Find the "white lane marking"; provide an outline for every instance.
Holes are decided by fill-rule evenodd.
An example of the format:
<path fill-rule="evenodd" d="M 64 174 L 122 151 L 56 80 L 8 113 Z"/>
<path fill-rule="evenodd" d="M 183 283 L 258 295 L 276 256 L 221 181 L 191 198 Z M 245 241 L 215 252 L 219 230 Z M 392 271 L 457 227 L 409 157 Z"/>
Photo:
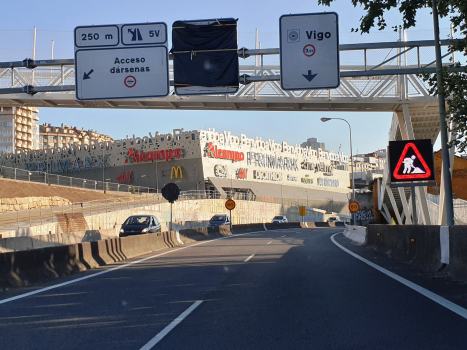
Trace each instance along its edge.
<path fill-rule="evenodd" d="M 249 260 L 255 256 L 255 254 L 250 255 L 248 258 L 247 257 L 244 261 L 244 262 L 248 262 Z"/>
<path fill-rule="evenodd" d="M 332 242 L 340 248 L 349 254 L 386 275 L 392 278 L 435 302 L 457 314 L 467 320 L 467 309 L 464 308 L 434 293 L 404 278 L 365 259 L 349 250 L 341 245 L 335 241 L 334 237 L 342 231 L 331 236 Z"/>
<path fill-rule="evenodd" d="M 271 241 L 266 244 L 268 245 L 272 243 L 273 242 Z"/>
<path fill-rule="evenodd" d="M 239 234 L 218 238 L 211 240 L 205 241 L 188 246 L 183 247 L 158 254 L 151 256 L 135 261 L 124 264 L 119 266 L 95 273 L 90 275 L 65 282 L 26 293 L 2 300 L 0 300 L 0 305 L 16 300 L 57 288 L 78 282 L 104 274 L 113 271 L 135 264 L 139 263 L 161 256 L 202 244 L 208 243 L 213 241 L 245 235 L 255 233 L 254 231 L 249 233 Z M 256 232 L 262 232 L 261 230 Z"/>
<path fill-rule="evenodd" d="M 281 236 L 281 238 L 286 237 L 286 235 L 282 235 L 284 236 Z"/>
<path fill-rule="evenodd" d="M 197 301 L 193 304 L 173 321 L 167 326 L 159 333 L 140 349 L 141 350 L 149 350 L 152 348 L 162 339 L 174 328 L 203 302 L 204 301 Z"/>

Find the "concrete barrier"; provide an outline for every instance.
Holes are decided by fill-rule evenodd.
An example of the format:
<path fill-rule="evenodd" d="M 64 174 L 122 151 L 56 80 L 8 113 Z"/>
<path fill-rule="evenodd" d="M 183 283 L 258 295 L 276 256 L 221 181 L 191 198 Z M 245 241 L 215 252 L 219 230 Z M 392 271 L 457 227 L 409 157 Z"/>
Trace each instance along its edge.
<path fill-rule="evenodd" d="M 435 271 L 441 267 L 440 226 L 430 225 L 369 225 L 367 231 L 367 245 L 378 251 L 395 257 L 402 261 L 415 264 L 414 265 L 428 268 Z"/>
<path fill-rule="evenodd" d="M 449 264 L 445 271 L 449 273 L 453 279 L 458 280 L 467 281 L 467 226 L 449 226 Z"/>
<path fill-rule="evenodd" d="M 255 232 L 260 231 L 265 231 L 265 225 L 267 224 L 260 223 L 257 223 L 253 224 L 247 224 L 233 225 L 232 228 L 233 233 L 238 234 Z"/>
<path fill-rule="evenodd" d="M 344 232 L 344 236 L 356 243 L 361 244 L 365 244 L 365 243 L 367 239 L 367 232 L 366 227 L 362 226 L 347 225 L 345 228 Z"/>

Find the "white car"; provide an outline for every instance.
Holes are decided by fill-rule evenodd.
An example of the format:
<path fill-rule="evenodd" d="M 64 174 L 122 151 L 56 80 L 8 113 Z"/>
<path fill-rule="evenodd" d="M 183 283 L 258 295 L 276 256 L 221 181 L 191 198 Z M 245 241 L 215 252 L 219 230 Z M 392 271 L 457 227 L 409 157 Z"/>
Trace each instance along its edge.
<path fill-rule="evenodd" d="M 286 217 L 287 216 L 275 216 L 272 221 L 272 223 L 287 223 L 288 221 Z"/>
<path fill-rule="evenodd" d="M 334 222 L 341 222 L 340 218 L 336 217 L 332 217 L 328 218 L 327 222 L 329 223 Z"/>

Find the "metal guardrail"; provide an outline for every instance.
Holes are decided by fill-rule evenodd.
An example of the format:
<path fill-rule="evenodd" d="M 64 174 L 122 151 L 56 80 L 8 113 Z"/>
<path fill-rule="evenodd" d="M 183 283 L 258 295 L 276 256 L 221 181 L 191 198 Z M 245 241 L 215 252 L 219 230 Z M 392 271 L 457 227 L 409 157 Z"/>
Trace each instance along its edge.
<path fill-rule="evenodd" d="M 156 189 L 142 186 L 135 186 L 102 181 L 91 180 L 59 175 L 40 171 L 30 171 L 11 167 L 1 166 L 0 169 L 0 176 L 4 178 L 27 181 L 70 187 L 74 187 L 78 188 L 104 191 L 121 192 L 130 192 L 135 194 L 148 193 L 157 193 Z"/>

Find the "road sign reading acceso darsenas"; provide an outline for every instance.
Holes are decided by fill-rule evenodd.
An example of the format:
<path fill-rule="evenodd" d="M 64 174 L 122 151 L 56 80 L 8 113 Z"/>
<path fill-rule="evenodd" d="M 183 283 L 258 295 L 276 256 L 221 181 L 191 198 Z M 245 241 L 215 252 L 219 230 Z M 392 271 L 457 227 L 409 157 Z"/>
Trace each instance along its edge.
<path fill-rule="evenodd" d="M 340 84 L 339 44 L 338 31 L 338 14 L 333 12 L 317 13 L 289 15 L 280 16 L 280 57 L 281 87 L 285 90 L 300 90 L 332 88 L 337 88 Z"/>
<path fill-rule="evenodd" d="M 169 91 L 168 54 L 167 43 L 167 25 L 163 23 L 145 23 L 143 24 L 131 24 L 81 27 L 75 28 L 75 71 L 76 99 L 81 100 L 136 98 L 168 96 Z"/>

